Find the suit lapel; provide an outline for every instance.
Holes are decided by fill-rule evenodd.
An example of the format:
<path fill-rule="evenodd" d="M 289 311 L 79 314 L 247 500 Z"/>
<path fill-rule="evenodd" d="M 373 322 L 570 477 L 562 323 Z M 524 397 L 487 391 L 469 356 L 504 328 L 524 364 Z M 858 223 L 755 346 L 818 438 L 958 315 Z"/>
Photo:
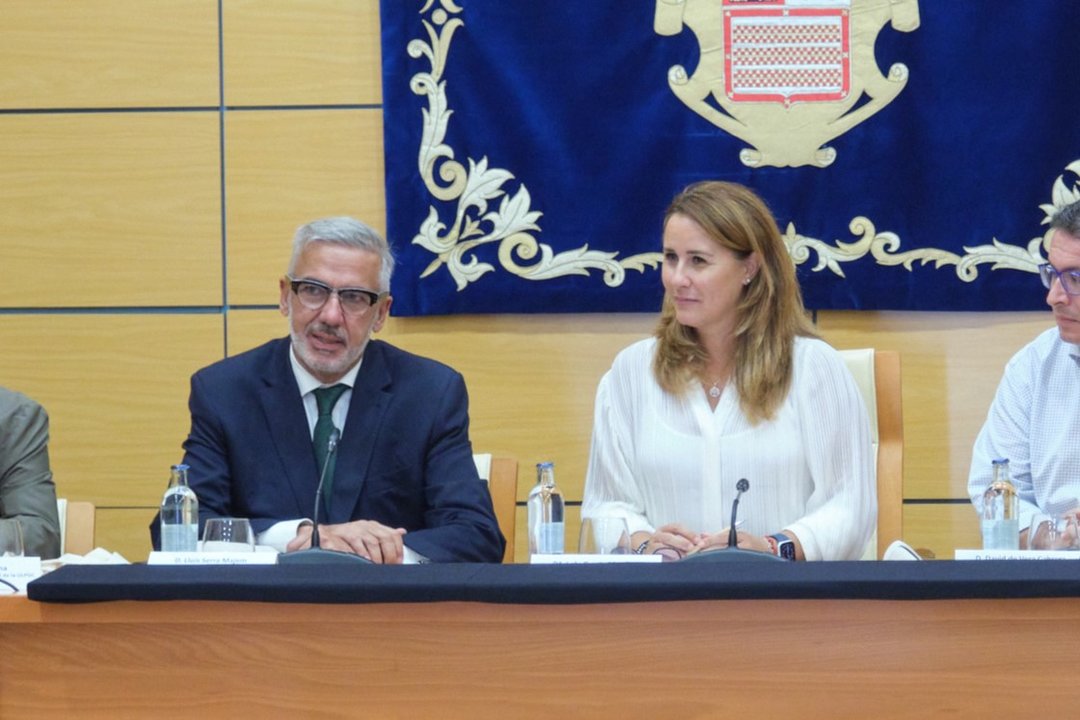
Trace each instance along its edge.
<path fill-rule="evenodd" d="M 381 342 L 372 340 L 365 349 L 362 362 L 352 393 L 344 431 L 338 447 L 330 515 L 330 521 L 334 523 L 346 522 L 352 519 L 352 511 L 357 505 L 366 479 L 371 469 L 376 440 L 382 425 L 382 419 L 389 405 L 392 380 L 385 356 L 384 347 Z"/>
<path fill-rule="evenodd" d="M 264 390 L 260 399 L 262 409 L 287 485 L 291 491 L 298 512 L 297 517 L 309 517 L 314 507 L 314 496 L 318 480 L 318 473 L 304 406 L 289 359 L 290 342 L 287 338 L 282 340 L 263 376 Z"/>

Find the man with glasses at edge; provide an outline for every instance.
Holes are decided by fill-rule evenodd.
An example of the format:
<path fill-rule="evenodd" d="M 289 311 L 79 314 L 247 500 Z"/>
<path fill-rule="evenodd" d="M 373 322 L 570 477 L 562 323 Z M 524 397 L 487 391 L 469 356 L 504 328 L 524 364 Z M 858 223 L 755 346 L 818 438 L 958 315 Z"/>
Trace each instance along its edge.
<path fill-rule="evenodd" d="M 280 311 L 289 320 L 289 335 L 213 364 L 192 375 L 190 399 L 191 431 L 184 445 L 190 485 L 199 499 L 200 521 L 219 516 L 248 517 L 260 543 L 288 553 L 310 547 L 316 489 L 325 467 L 324 501 L 319 514 L 321 547 L 388 564 L 414 560 L 440 562 L 500 562 L 504 547 L 487 488 L 477 474 L 468 433 L 468 399 L 463 377 L 451 368 L 371 338 L 386 322 L 392 301 L 389 291 L 394 261 L 388 243 L 370 227 L 352 218 L 340 217 L 313 221 L 296 231 L 287 275 L 280 280 Z M 323 446 L 327 433 L 340 438 L 333 450 Z M 157 518 L 150 525 L 155 548 L 159 545 Z"/>
<path fill-rule="evenodd" d="M 1060 208 L 1052 218 L 1048 261 L 1038 267 L 1056 323 L 1013 356 L 1008 363 L 985 422 L 975 442 L 967 489 L 977 511 L 981 508 L 983 494 L 991 480 L 991 464 L 995 458 L 1007 458 L 1020 503 L 1021 547 L 1025 547 L 1025 535 L 1034 515 L 1041 512 L 1053 515 L 1080 515 L 1080 416 L 1071 402 L 1080 396 L 1080 200 Z"/>

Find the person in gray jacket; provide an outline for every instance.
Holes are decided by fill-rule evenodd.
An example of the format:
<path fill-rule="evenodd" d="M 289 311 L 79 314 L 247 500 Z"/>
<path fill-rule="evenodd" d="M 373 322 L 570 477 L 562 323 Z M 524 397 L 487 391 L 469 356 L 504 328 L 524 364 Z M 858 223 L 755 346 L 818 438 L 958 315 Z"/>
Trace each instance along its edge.
<path fill-rule="evenodd" d="M 48 458 L 49 425 L 47 413 L 41 405 L 23 394 L 0 387 L 0 523 L 18 522 L 22 531 L 25 555 L 47 559 L 59 557 L 61 538 L 55 488 Z"/>

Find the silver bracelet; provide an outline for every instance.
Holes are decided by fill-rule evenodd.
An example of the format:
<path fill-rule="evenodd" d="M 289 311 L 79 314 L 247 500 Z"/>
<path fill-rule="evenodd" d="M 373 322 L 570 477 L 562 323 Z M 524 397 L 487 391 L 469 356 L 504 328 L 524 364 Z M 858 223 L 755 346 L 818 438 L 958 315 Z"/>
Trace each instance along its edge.
<path fill-rule="evenodd" d="M 634 554 L 642 555 L 647 547 L 651 541 L 651 538 L 648 538 L 640 544 L 634 549 Z"/>

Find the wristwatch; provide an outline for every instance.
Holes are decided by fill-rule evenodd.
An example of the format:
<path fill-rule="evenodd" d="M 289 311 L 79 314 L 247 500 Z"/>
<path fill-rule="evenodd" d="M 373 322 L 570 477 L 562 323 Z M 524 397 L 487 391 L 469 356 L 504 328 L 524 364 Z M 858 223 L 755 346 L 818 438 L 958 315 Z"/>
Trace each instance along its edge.
<path fill-rule="evenodd" d="M 780 532 L 769 536 L 771 546 L 775 555 L 784 560 L 791 561 L 796 561 L 794 540 Z"/>

